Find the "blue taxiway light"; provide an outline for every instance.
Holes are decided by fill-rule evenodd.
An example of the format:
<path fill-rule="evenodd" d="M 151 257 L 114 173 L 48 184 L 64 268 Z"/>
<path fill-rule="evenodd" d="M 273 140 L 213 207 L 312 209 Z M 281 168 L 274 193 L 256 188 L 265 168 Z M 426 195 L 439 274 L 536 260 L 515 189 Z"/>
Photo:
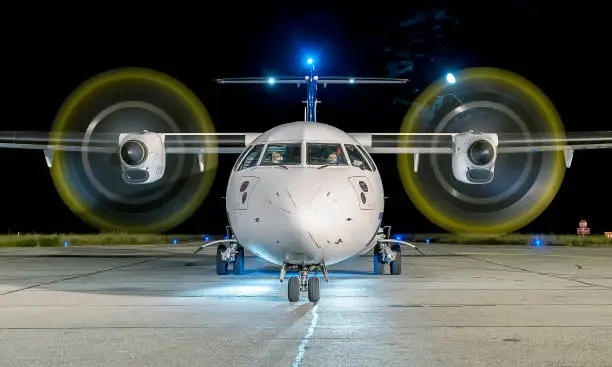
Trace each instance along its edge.
<path fill-rule="evenodd" d="M 268 83 L 270 84 L 274 84 L 275 83 L 275 79 L 271 77 L 268 79 Z"/>
<path fill-rule="evenodd" d="M 446 76 L 446 81 L 450 84 L 454 84 L 456 82 L 456 78 L 455 77 L 452 73 L 448 73 Z"/>
<path fill-rule="evenodd" d="M 430 238 L 426 238 L 426 243 L 429 244 L 430 242 Z"/>
<path fill-rule="evenodd" d="M 226 235 L 227 236 L 224 236 L 225 241 L 226 240 L 230 238 Z"/>
<path fill-rule="evenodd" d="M 205 236 L 204 237 L 204 241 L 209 241 L 210 239 L 211 238 L 207 235 Z"/>
<path fill-rule="evenodd" d="M 307 61 L 308 64 L 313 64 L 313 59 L 311 58 L 310 57 Z"/>
<path fill-rule="evenodd" d="M 63 247 L 68 247 L 69 245 L 69 241 L 64 241 L 63 245 L 65 246 Z"/>

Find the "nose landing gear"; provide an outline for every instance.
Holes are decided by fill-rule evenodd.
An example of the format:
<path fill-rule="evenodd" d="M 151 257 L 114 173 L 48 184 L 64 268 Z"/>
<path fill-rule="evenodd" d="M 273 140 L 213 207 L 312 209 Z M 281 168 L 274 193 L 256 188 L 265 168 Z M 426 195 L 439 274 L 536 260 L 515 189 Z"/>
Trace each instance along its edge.
<path fill-rule="evenodd" d="M 309 273 L 321 271 L 324 275 L 324 279 L 328 282 L 328 274 L 326 266 L 324 264 L 314 265 L 294 265 L 284 264 L 281 269 L 280 281 L 283 282 L 287 270 L 293 270 L 299 272 L 299 276 L 290 276 L 288 282 L 288 298 L 289 302 L 295 302 L 299 301 L 301 291 L 302 292 L 308 292 L 308 301 L 315 303 L 319 301 L 320 297 L 320 278 L 315 274 L 309 277 L 308 278 Z"/>

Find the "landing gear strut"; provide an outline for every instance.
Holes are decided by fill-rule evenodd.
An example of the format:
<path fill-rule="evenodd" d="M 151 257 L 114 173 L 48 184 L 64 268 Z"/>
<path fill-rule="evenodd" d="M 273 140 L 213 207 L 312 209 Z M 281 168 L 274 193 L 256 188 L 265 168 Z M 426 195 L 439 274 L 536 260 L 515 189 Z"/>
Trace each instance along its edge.
<path fill-rule="evenodd" d="M 289 270 L 297 271 L 300 276 L 291 276 L 288 280 L 288 298 L 289 302 L 295 302 L 299 301 L 301 291 L 302 292 L 307 292 L 309 301 L 315 303 L 319 301 L 320 297 L 320 280 L 315 272 L 322 271 L 324 278 L 328 282 L 328 272 L 326 267 L 324 264 L 314 265 L 294 265 L 284 264 L 281 269 L 280 281 L 283 282 L 286 272 Z M 315 273 L 313 276 L 309 277 L 308 276 L 311 271 Z"/>

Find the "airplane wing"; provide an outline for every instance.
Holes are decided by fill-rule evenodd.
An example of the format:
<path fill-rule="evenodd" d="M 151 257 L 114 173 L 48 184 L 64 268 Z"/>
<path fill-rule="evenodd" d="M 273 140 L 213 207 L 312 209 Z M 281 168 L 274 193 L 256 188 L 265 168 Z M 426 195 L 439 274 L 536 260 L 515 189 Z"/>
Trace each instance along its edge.
<path fill-rule="evenodd" d="M 117 153 L 119 148 L 119 141 L 120 135 L 116 133 L 100 133 L 88 134 L 76 132 L 68 132 L 56 134 L 50 132 L 0 131 L 0 148 L 40 150 L 49 151 L 69 151 L 99 153 Z M 165 144 L 165 152 L 169 154 L 208 153 L 225 153 L 234 154 L 239 153 L 255 139 L 261 133 L 157 133 L 156 135 L 163 137 Z"/>
<path fill-rule="evenodd" d="M 540 133 L 534 133 L 527 137 L 521 134 L 513 133 L 507 133 L 497 134 L 499 140 L 497 152 L 501 154 L 510 153 L 528 153 L 550 151 L 568 151 L 590 149 L 612 149 L 612 131 L 602 131 L 598 132 L 566 132 L 564 138 L 556 138 L 552 134 Z M 352 135 L 369 152 L 375 154 L 453 154 L 453 137 L 458 133 L 353 133 Z"/>

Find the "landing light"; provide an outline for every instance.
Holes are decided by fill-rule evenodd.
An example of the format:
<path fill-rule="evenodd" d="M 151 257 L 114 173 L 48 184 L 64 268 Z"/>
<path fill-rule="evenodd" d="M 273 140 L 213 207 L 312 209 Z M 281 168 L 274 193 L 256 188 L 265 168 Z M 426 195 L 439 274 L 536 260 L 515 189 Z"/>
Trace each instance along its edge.
<path fill-rule="evenodd" d="M 456 82 L 456 78 L 455 77 L 452 73 L 449 73 L 446 75 L 446 79 L 447 83 L 452 84 L 454 84 Z"/>

